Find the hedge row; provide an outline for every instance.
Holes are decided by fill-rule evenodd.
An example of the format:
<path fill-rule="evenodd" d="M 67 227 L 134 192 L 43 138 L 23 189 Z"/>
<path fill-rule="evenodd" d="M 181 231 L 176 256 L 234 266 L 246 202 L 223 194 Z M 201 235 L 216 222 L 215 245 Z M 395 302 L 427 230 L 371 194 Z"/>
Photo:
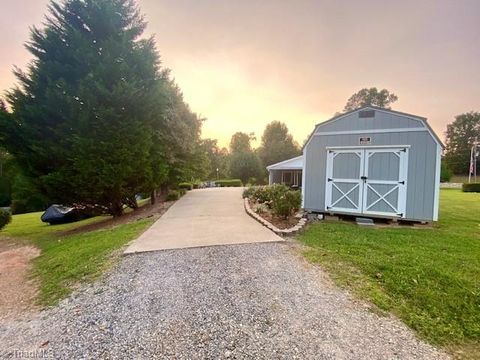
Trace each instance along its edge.
<path fill-rule="evenodd" d="M 480 183 L 464 183 L 462 186 L 462 191 L 465 192 L 480 192 Z"/>
<path fill-rule="evenodd" d="M 187 190 L 183 188 L 178 189 L 180 190 L 170 190 L 167 195 L 166 200 L 169 201 L 173 201 L 177 200 L 181 197 L 186 194 Z"/>
<path fill-rule="evenodd" d="M 183 182 L 178 185 L 178 186 L 180 189 L 191 190 L 195 187 L 194 186 L 192 183 L 184 182 Z"/>
<path fill-rule="evenodd" d="M 242 187 L 243 185 L 242 181 L 239 179 L 229 179 L 227 180 L 219 180 L 215 181 L 216 185 L 222 187 Z"/>

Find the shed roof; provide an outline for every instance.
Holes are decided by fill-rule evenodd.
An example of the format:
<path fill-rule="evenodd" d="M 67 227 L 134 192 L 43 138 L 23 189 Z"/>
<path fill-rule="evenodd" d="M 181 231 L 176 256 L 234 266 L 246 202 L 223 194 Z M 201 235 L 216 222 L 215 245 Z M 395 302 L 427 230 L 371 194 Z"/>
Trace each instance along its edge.
<path fill-rule="evenodd" d="M 267 170 L 302 170 L 303 168 L 303 156 L 299 156 L 297 157 L 285 160 L 281 162 L 267 166 Z"/>
<path fill-rule="evenodd" d="M 391 113 L 409 118 L 414 118 L 412 119 L 420 120 L 425 126 L 430 134 L 441 147 L 446 148 L 438 136 L 433 130 L 427 120 L 427 118 L 407 113 L 379 107 L 370 105 L 355 109 L 348 112 L 337 115 L 326 121 L 316 124 L 314 129 L 309 137 L 303 146 L 302 149 L 308 144 L 319 126 L 322 126 L 340 119 L 355 112 L 358 112 L 366 109 L 370 109 L 384 112 Z"/>

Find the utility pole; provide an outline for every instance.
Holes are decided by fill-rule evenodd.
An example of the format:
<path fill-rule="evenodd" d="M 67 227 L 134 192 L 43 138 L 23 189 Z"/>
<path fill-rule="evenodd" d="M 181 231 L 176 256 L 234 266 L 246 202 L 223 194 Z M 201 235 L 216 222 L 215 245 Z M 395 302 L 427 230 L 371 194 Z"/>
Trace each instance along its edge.
<path fill-rule="evenodd" d="M 477 166 L 478 148 L 478 142 L 476 137 L 474 145 L 474 182 L 477 182 Z"/>
<path fill-rule="evenodd" d="M 474 142 L 471 149 L 470 163 L 469 172 L 469 176 L 468 180 L 469 184 L 471 181 L 472 173 L 474 178 L 474 182 L 477 182 L 477 160 L 479 155 L 479 151 L 480 145 L 478 142 L 478 138 L 475 138 Z"/>

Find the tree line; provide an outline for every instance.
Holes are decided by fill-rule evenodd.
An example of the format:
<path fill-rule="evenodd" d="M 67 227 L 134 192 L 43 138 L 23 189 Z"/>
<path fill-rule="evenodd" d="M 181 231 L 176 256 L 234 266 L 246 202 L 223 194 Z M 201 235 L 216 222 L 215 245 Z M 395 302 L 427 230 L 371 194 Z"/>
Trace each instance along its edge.
<path fill-rule="evenodd" d="M 252 146 L 252 141 L 256 140 L 254 134 L 249 134 L 242 132 L 235 133 L 232 137 L 229 146 L 229 152 L 225 148 L 222 153 L 226 155 L 224 159 L 225 166 L 223 168 L 226 172 L 218 175 L 241 179 L 244 184 L 263 184 L 267 182 L 267 175 L 266 166 L 300 155 L 301 151 L 299 145 L 293 138 L 285 124 L 279 121 L 271 121 L 266 127 L 262 135 L 260 145 L 256 150 Z"/>
<path fill-rule="evenodd" d="M 51 203 L 78 204 L 117 216 L 122 214 L 125 207 L 136 209 L 138 193 L 150 195 L 152 200 L 180 182 L 196 179 L 239 178 L 244 182 L 264 182 L 266 177 L 265 166 L 300 154 L 300 149 L 284 123 L 275 121 L 266 126 L 259 149 L 252 149 L 254 135 L 238 132 L 233 135 L 228 149 L 220 148 L 214 139 L 201 139 L 202 119 L 189 108 L 168 69 L 162 66 L 154 38 L 142 37 L 147 24 L 133 0 L 66 0 L 62 2 L 51 1 L 42 29 L 33 27 L 26 47 L 34 58 L 25 70 L 15 69 L 18 85 L 7 93 L 6 104 L 0 100 L 0 135 L 3 147 L 0 152 L 0 193 L 13 194 L 13 206 L 18 212 L 42 209 Z M 447 162 L 463 169 L 467 144 L 479 129 L 479 112 L 461 115 L 447 130 Z M 361 89 L 349 99 L 344 111 L 370 104 L 388 108 L 398 97 L 385 89 Z M 12 200 L 0 197 L 0 206 Z"/>
<path fill-rule="evenodd" d="M 203 119 L 193 112 L 184 100 L 181 91 L 166 68 L 162 66 L 154 39 L 142 37 L 147 24 L 132 0 L 110 0 L 96 1 L 66 0 L 50 3 L 43 28 L 32 28 L 26 47 L 34 58 L 26 70 L 14 69 L 18 85 L 7 93 L 8 106 L 0 100 L 0 132 L 3 148 L 0 152 L 0 194 L 0 205 L 8 205 L 11 201 L 15 212 L 39 210 L 52 203 L 73 204 L 84 206 L 117 216 L 122 214 L 125 207 L 136 208 L 138 193 L 150 195 L 153 200 L 160 193 L 182 181 L 196 179 L 214 179 L 218 177 L 237 177 L 245 181 L 253 177 L 260 179 L 265 175 L 263 161 L 271 161 L 265 151 L 252 151 L 249 135 L 238 133 L 232 137 L 230 151 L 218 147 L 215 139 L 200 139 Z M 270 127 L 284 132 L 291 143 L 287 151 L 299 151 L 284 124 L 273 123 Z M 285 149 L 276 145 L 281 156 L 291 156 Z"/>

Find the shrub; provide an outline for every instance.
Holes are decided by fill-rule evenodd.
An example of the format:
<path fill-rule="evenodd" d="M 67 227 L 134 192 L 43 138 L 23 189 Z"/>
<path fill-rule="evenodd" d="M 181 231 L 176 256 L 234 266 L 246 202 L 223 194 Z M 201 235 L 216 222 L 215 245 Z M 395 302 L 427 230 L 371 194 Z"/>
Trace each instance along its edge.
<path fill-rule="evenodd" d="M 443 160 L 441 164 L 441 168 L 440 181 L 443 182 L 449 182 L 452 176 L 452 173 L 445 162 Z"/>
<path fill-rule="evenodd" d="M 254 212 L 258 214 L 263 214 L 267 212 L 268 211 L 268 207 L 264 204 L 256 204 L 254 208 Z"/>
<path fill-rule="evenodd" d="M 272 209 L 273 213 L 278 216 L 287 217 L 300 208 L 301 204 L 301 194 L 299 191 L 291 190 L 286 186 L 281 184 L 275 184 L 270 186 L 253 186 L 244 190 L 243 195 L 263 205 L 260 211 L 266 210 L 267 206 Z"/>
<path fill-rule="evenodd" d="M 0 229 L 1 229 L 7 225 L 9 223 L 10 223 L 12 217 L 10 211 L 5 209 L 0 209 Z"/>
<path fill-rule="evenodd" d="M 255 191 L 256 190 L 255 187 L 251 186 L 249 187 L 244 189 L 242 196 L 244 198 L 251 198 Z"/>
<path fill-rule="evenodd" d="M 178 190 L 180 197 L 183 196 L 187 193 L 187 190 L 183 188 L 182 188 Z"/>
<path fill-rule="evenodd" d="M 191 183 L 185 182 L 178 184 L 179 189 L 192 190 L 193 188 L 193 184 Z"/>
<path fill-rule="evenodd" d="M 176 190 L 170 190 L 167 195 L 166 200 L 169 201 L 174 201 L 179 199 L 180 197 L 180 192 Z"/>
<path fill-rule="evenodd" d="M 292 213 L 300 208 L 301 204 L 301 194 L 299 191 L 289 190 L 286 186 L 282 185 L 275 185 L 271 187 L 271 207 L 273 212 L 277 215 L 285 218 L 292 214 Z"/>
<path fill-rule="evenodd" d="M 219 180 L 215 181 L 216 185 L 222 187 L 240 187 L 244 185 L 240 179 L 229 179 L 227 180 Z"/>
<path fill-rule="evenodd" d="M 193 184 L 193 189 L 198 189 L 203 187 L 203 183 L 202 182 L 198 182 L 198 181 L 194 183 Z"/>
<path fill-rule="evenodd" d="M 462 186 L 462 191 L 465 192 L 480 192 L 480 183 L 464 183 Z"/>
<path fill-rule="evenodd" d="M 272 201 L 273 187 L 274 186 L 257 186 L 252 196 L 257 202 L 262 203 L 268 203 Z"/>

